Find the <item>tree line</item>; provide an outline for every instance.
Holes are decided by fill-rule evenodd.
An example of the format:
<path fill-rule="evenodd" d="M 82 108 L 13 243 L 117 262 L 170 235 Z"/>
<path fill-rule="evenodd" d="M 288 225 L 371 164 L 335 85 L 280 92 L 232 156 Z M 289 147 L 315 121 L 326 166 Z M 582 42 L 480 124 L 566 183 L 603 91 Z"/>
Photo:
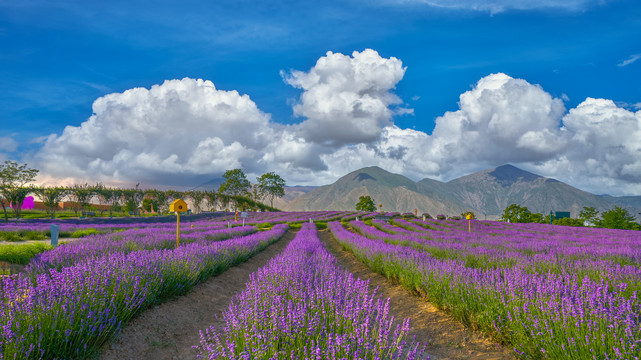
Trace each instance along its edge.
<path fill-rule="evenodd" d="M 575 226 L 589 226 L 616 229 L 641 230 L 641 225 L 635 222 L 635 218 L 631 215 L 627 209 L 616 206 L 612 209 L 606 210 L 599 217 L 599 212 L 593 207 L 583 207 L 580 211 L 577 218 L 563 218 L 557 219 L 551 214 L 545 216 L 540 213 L 533 213 L 526 207 L 512 204 L 504 210 L 500 220 L 515 223 L 551 223 L 556 225 Z"/>
<path fill-rule="evenodd" d="M 224 180 L 217 191 L 213 190 L 206 191 L 194 190 L 186 191 L 147 189 L 140 189 L 139 184 L 132 188 L 109 187 L 100 183 L 93 185 L 87 183 L 70 186 L 61 186 L 41 187 L 30 185 L 35 179 L 39 171 L 13 161 L 5 161 L 0 167 L 0 205 L 4 211 L 5 221 L 8 221 L 7 209 L 10 205 L 16 217 L 20 218 L 24 200 L 30 194 L 36 195 L 42 202 L 47 215 L 54 217 L 59 208 L 59 203 L 66 199 L 72 203 L 71 208 L 76 216 L 92 211 L 92 201 L 97 201 L 101 207 L 96 210 L 102 213 L 108 211 L 110 216 L 115 212 L 127 212 L 138 213 L 138 209 L 143 209 L 147 212 L 167 213 L 170 203 L 177 199 L 191 198 L 195 212 L 203 212 L 205 204 L 210 211 L 215 211 L 217 207 L 226 208 L 231 205 L 234 210 L 246 210 L 277 211 L 273 206 L 273 199 L 284 196 L 285 180 L 272 171 L 257 178 L 257 184 L 251 184 L 241 169 L 227 170 L 223 176 Z M 263 199 L 269 200 L 271 207 L 262 203 Z"/>

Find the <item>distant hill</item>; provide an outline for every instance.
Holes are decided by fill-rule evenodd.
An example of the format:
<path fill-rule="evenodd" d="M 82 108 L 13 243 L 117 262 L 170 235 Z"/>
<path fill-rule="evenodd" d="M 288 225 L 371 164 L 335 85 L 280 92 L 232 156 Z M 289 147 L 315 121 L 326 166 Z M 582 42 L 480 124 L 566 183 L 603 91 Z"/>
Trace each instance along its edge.
<path fill-rule="evenodd" d="M 296 198 L 309 192 L 317 188 L 317 186 L 286 186 L 284 189 L 286 195 L 282 198 L 274 198 L 274 207 L 279 209 L 283 209 L 287 204 Z"/>
<path fill-rule="evenodd" d="M 622 207 L 632 207 L 637 208 L 641 210 L 641 196 L 626 196 L 616 197 L 608 195 L 597 195 L 600 197 L 610 202 Z"/>
<path fill-rule="evenodd" d="M 225 179 L 221 177 L 219 178 L 215 178 L 200 185 L 190 190 L 199 191 L 217 191 L 220 186 L 225 180 Z"/>
<path fill-rule="evenodd" d="M 359 196 L 369 195 L 379 204 L 383 204 L 383 211 L 413 212 L 415 208 L 421 213 L 457 215 L 468 210 L 474 211 L 480 217 L 497 218 L 509 204 L 526 205 L 530 211 L 546 214 L 552 211 L 570 211 L 574 218 L 584 206 L 593 207 L 600 211 L 610 209 L 617 205 L 627 208 L 636 216 L 641 210 L 641 197 L 623 197 L 599 196 L 586 192 L 554 179 L 543 177 L 523 170 L 511 165 L 504 165 L 496 168 L 481 171 L 446 182 L 442 182 L 428 178 L 415 182 L 401 175 L 391 173 L 375 166 L 361 169 L 345 175 L 332 184 L 319 187 L 297 197 L 278 207 L 286 210 L 295 211 L 324 210 L 353 210 Z"/>
<path fill-rule="evenodd" d="M 515 204 L 528 207 L 529 211 L 547 214 L 551 211 L 570 211 L 574 218 L 584 206 L 596 207 L 596 209 L 603 210 L 613 207 L 611 203 L 595 195 L 578 189 L 557 180 L 540 176 L 523 170 L 511 165 L 504 165 L 496 168 L 478 172 L 452 180 L 446 183 L 447 190 L 455 200 L 473 209 L 479 214 L 495 215 L 502 214 L 504 209 L 511 204 Z"/>
<path fill-rule="evenodd" d="M 389 211 L 412 212 L 416 209 L 421 212 L 428 212 L 435 215 L 442 213 L 460 213 L 467 209 L 462 205 L 437 196 L 431 197 L 422 193 L 421 185 L 401 175 L 390 173 L 376 166 L 360 169 L 344 176 L 331 185 L 322 186 L 296 198 L 282 208 L 292 211 L 305 211 L 322 209 L 327 210 L 354 210 L 354 207 L 360 196 L 369 195 L 379 204 L 383 204 L 382 211 Z"/>

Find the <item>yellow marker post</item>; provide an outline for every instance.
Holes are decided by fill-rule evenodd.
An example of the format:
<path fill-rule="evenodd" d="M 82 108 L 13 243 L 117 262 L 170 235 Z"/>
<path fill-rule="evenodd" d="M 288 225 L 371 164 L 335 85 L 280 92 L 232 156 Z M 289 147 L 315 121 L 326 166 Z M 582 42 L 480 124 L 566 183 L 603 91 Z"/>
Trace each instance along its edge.
<path fill-rule="evenodd" d="M 180 225 L 180 212 L 176 212 L 177 220 L 177 232 L 176 249 L 179 245 L 179 241 Z"/>
<path fill-rule="evenodd" d="M 180 213 L 182 212 L 186 212 L 188 208 L 186 202 L 181 199 L 178 199 L 173 201 L 170 205 L 170 212 L 174 212 L 176 214 L 177 218 L 177 234 L 176 247 L 180 246 L 179 245 L 180 222 Z"/>
<path fill-rule="evenodd" d="M 466 214 L 466 219 L 468 219 L 469 226 L 468 231 L 469 232 L 471 232 L 471 219 L 474 217 L 470 214 L 468 214 L 467 216 Z"/>

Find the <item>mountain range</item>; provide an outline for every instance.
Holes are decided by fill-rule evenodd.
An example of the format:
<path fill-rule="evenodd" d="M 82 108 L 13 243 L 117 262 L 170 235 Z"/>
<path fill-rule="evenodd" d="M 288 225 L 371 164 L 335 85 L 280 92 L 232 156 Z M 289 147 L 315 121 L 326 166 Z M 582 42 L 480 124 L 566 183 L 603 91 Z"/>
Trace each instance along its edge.
<path fill-rule="evenodd" d="M 367 195 L 371 196 L 377 204 L 381 204 L 383 211 L 413 212 L 435 214 L 457 215 L 468 210 L 475 212 L 479 218 L 496 219 L 510 203 L 525 206 L 531 211 L 546 214 L 552 211 L 569 211 L 574 218 L 584 206 L 593 207 L 600 211 L 608 210 L 616 206 L 627 208 L 636 217 L 641 211 L 641 196 L 630 196 L 618 197 L 591 194 L 554 179 L 544 177 L 523 170 L 511 165 L 504 165 L 492 169 L 481 171 L 446 182 L 426 178 L 417 182 L 398 174 L 394 174 L 375 166 L 354 171 L 342 177 L 332 184 L 318 187 L 302 187 L 297 190 L 296 196 L 292 196 L 292 187 L 285 190 L 290 195 L 275 204 L 283 210 L 294 211 L 331 210 L 353 210 L 360 196 Z"/>

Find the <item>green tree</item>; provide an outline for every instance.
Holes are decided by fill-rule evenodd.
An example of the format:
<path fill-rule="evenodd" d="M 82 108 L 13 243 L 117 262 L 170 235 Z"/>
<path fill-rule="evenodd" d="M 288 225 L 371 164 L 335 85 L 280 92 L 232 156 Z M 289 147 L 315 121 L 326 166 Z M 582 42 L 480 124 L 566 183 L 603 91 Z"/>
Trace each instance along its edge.
<path fill-rule="evenodd" d="M 355 207 L 357 211 L 368 212 L 375 212 L 376 210 L 376 206 L 375 202 L 372 198 L 372 197 L 368 195 L 366 196 L 361 196 L 359 197 L 359 201 L 357 202 Z"/>
<path fill-rule="evenodd" d="M 247 179 L 245 173 L 240 169 L 235 169 L 231 170 L 227 170 L 223 175 L 223 177 L 226 180 L 221 184 L 219 189 L 219 193 L 223 194 L 228 195 L 234 198 L 239 198 L 237 197 L 248 195 L 251 184 Z M 238 208 L 238 204 L 236 200 L 234 206 L 234 211 Z"/>
<path fill-rule="evenodd" d="M 79 210 L 83 212 L 88 210 L 91 198 L 95 195 L 93 187 L 86 183 L 84 184 L 76 184 L 71 187 L 68 192 L 72 199 L 72 201 L 76 203 L 73 208 L 76 216 Z"/>
<path fill-rule="evenodd" d="M 44 187 L 40 188 L 34 188 L 33 191 L 41 200 L 45 208 L 47 214 L 54 218 L 60 202 L 65 197 L 67 193 L 67 189 L 63 187 Z"/>
<path fill-rule="evenodd" d="M 515 223 L 525 223 L 532 222 L 532 214 L 528 208 L 524 206 L 522 207 L 516 204 L 512 204 L 506 208 L 500 220 Z"/>
<path fill-rule="evenodd" d="M 529 218 L 529 221 L 526 222 L 535 223 L 543 223 L 544 221 L 544 216 L 540 213 L 532 213 Z"/>
<path fill-rule="evenodd" d="M 142 207 L 146 212 L 151 213 L 153 209 L 153 212 L 158 212 L 159 206 L 158 202 L 155 198 L 151 197 L 147 197 L 143 199 L 142 203 Z"/>
<path fill-rule="evenodd" d="M 273 201 L 276 197 L 280 198 L 285 195 L 284 188 L 286 184 L 285 180 L 283 179 L 277 174 L 273 172 L 268 173 L 264 174 L 257 178 L 259 188 L 263 196 L 267 196 L 270 200 L 270 207 L 274 208 L 273 207 Z"/>
<path fill-rule="evenodd" d="M 599 221 L 598 215 L 599 211 L 598 211 L 593 207 L 584 207 L 582 208 L 584 209 L 580 210 L 578 218 L 584 222 L 590 223 L 594 225 L 596 225 Z"/>
<path fill-rule="evenodd" d="M 222 177 L 226 180 L 220 185 L 219 192 L 223 194 L 229 195 L 234 197 L 246 195 L 247 194 L 251 184 L 247 179 L 245 173 L 240 169 L 235 169 L 231 170 L 227 170 Z"/>
<path fill-rule="evenodd" d="M 637 225 L 634 221 L 634 217 L 627 211 L 629 210 L 616 206 L 614 208 L 606 211 L 602 213 L 602 220 L 597 224 L 601 227 L 613 229 L 636 229 Z"/>
<path fill-rule="evenodd" d="M 29 168 L 26 163 L 21 165 L 16 162 L 7 160 L 0 167 L 0 204 L 3 209 L 5 217 L 5 222 L 8 222 L 8 218 L 6 208 L 11 204 L 16 217 L 20 217 L 23 202 L 25 198 L 32 189 L 26 187 L 26 184 L 34 181 L 39 171 L 40 170 Z"/>
<path fill-rule="evenodd" d="M 567 218 L 560 218 L 562 219 L 553 220 L 553 225 L 558 225 L 579 227 L 585 226 L 583 224 L 583 220 L 579 219 Z"/>

